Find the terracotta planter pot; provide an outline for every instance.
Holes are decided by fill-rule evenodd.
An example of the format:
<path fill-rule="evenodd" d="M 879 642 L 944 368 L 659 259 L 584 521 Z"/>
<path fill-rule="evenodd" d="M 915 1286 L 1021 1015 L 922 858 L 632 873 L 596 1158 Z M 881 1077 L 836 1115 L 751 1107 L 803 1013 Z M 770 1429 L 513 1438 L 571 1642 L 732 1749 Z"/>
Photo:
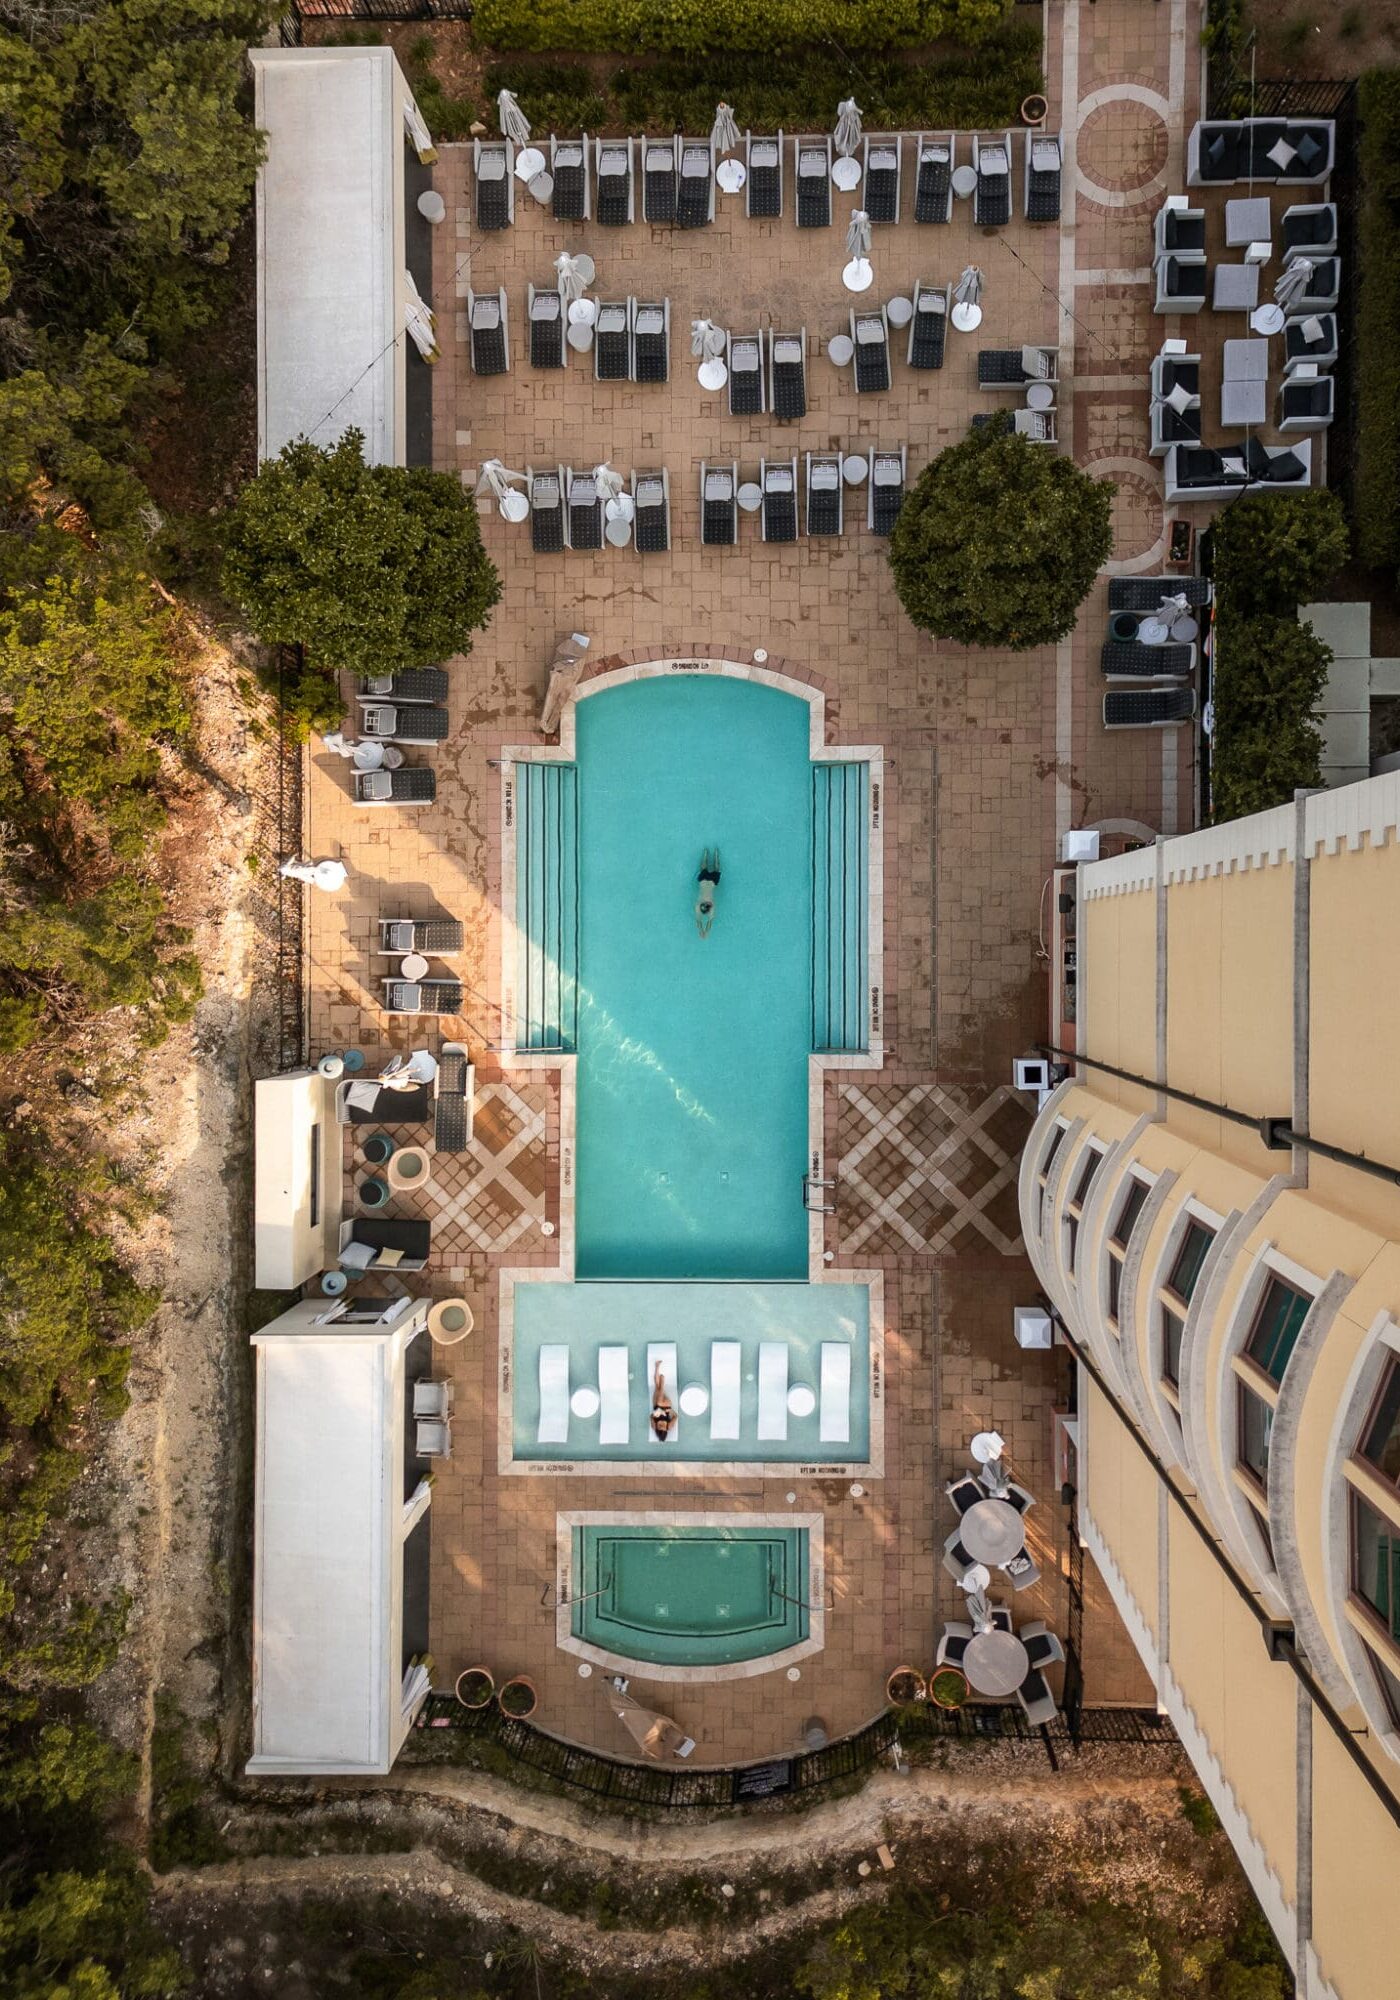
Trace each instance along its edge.
<path fill-rule="evenodd" d="M 924 1700 L 927 1692 L 926 1684 L 923 1676 L 911 1667 L 902 1666 L 891 1672 L 887 1680 L 887 1699 L 892 1705 L 901 1706 Z"/>
<path fill-rule="evenodd" d="M 459 1701 L 466 1708 L 476 1710 L 485 1708 L 490 1702 L 495 1692 L 494 1678 L 485 1667 L 475 1667 L 464 1671 L 458 1677 L 456 1684 L 456 1694 Z"/>
<path fill-rule="evenodd" d="M 504 1684 L 497 1692 L 496 1698 L 503 1714 L 513 1719 L 526 1720 L 535 1710 L 538 1700 L 537 1691 L 532 1681 L 527 1676 L 515 1676 Z"/>
<path fill-rule="evenodd" d="M 951 1666 L 944 1666 L 936 1669 L 929 1683 L 929 1697 L 937 1705 L 946 1709 L 960 1708 L 967 1700 L 969 1685 L 961 1669 Z"/>
<path fill-rule="evenodd" d="M 1042 95 L 1034 92 L 1022 101 L 1019 114 L 1022 123 L 1029 127 L 1037 127 L 1044 124 L 1048 113 L 1048 100 Z"/>

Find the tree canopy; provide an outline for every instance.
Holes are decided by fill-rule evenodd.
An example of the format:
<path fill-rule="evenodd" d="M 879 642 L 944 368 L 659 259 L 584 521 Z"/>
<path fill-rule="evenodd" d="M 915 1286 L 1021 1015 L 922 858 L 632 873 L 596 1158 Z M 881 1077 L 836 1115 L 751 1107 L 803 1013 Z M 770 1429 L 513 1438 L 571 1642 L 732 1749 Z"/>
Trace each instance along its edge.
<path fill-rule="evenodd" d="M 1244 493 L 1219 515 L 1213 527 L 1215 576 L 1220 590 L 1239 611 L 1285 612 L 1325 591 L 1350 556 L 1350 535 L 1345 511 L 1337 495 L 1324 487 L 1292 492 L 1270 492 L 1257 489 Z"/>
<path fill-rule="evenodd" d="M 330 448 L 301 441 L 290 444 L 245 487 L 225 529 L 224 587 L 265 642 L 302 645 L 319 671 L 382 672 L 436 662 L 469 648 L 472 632 L 484 625 L 501 592 L 497 573 L 482 545 L 475 505 L 454 475 L 417 468 L 365 464 L 362 433 L 352 429 Z"/>
<path fill-rule="evenodd" d="M 908 493 L 891 539 L 889 558 L 899 599 L 913 623 L 926 632 L 966 644 L 1020 650 L 1058 640 L 1072 630 L 1078 608 L 1111 550 L 1112 483 L 1088 476 L 1069 459 L 996 423 L 974 429 L 965 440 L 944 450 L 925 470 Z"/>

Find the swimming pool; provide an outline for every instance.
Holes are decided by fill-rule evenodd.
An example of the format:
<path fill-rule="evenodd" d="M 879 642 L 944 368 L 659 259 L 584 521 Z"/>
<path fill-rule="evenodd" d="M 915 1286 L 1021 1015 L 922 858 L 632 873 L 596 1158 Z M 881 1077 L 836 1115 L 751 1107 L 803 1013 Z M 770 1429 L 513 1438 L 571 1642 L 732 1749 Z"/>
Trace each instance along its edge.
<path fill-rule="evenodd" d="M 807 1641 L 811 1632 L 809 1531 L 805 1528 L 743 1524 L 716 1519 L 703 1525 L 592 1524 L 573 1527 L 569 1625 L 572 1637 L 616 1661 L 679 1668 L 725 1667 L 773 1657 Z"/>
<path fill-rule="evenodd" d="M 575 747 L 579 774 L 576 1273 L 580 1278 L 805 1277 L 808 1228 L 801 1187 L 807 1144 L 812 852 L 808 703 L 760 684 L 719 676 L 640 679 L 578 703 Z M 700 938 L 693 912 L 701 854 L 719 848 L 722 878 L 712 934 Z"/>

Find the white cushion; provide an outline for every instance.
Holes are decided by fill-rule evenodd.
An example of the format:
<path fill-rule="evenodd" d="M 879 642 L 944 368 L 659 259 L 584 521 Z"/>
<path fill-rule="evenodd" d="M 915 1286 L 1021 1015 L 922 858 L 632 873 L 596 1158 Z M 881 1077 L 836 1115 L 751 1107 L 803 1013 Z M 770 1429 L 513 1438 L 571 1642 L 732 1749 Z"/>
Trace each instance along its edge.
<path fill-rule="evenodd" d="M 377 1255 L 374 1246 L 352 1240 L 341 1251 L 339 1261 L 343 1268 L 353 1270 L 364 1270 L 369 1268 Z"/>
<path fill-rule="evenodd" d="M 1302 338 L 1309 344 L 1317 344 L 1325 341 L 1326 331 L 1320 318 L 1313 316 L 1303 321 L 1302 328 Z"/>
<path fill-rule="evenodd" d="M 1297 156 L 1297 150 L 1284 139 L 1280 138 L 1265 156 L 1284 172 Z"/>
<path fill-rule="evenodd" d="M 1176 383 L 1165 400 L 1178 414 L 1183 414 L 1194 405 L 1194 399 L 1181 383 Z"/>

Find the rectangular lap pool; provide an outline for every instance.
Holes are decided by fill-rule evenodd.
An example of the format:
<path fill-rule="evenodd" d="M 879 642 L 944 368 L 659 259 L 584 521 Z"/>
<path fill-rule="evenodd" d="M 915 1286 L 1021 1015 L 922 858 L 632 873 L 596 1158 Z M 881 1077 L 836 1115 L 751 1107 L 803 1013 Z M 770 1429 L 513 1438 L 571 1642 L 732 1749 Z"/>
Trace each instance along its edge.
<path fill-rule="evenodd" d="M 807 1529 L 739 1525 L 718 1521 L 709 1526 L 633 1525 L 583 1526 L 572 1529 L 571 1636 L 621 1661 L 685 1668 L 719 1667 L 766 1658 L 803 1643 L 809 1637 L 809 1537 Z"/>

